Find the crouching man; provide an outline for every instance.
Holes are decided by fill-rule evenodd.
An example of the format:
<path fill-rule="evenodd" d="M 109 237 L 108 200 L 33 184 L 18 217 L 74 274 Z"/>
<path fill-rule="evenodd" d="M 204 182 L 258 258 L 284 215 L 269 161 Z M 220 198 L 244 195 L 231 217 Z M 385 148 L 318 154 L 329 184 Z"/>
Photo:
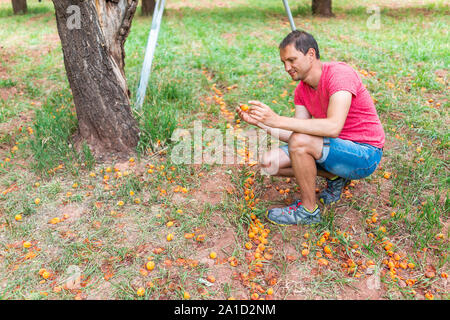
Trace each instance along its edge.
<path fill-rule="evenodd" d="M 268 210 L 267 219 L 273 223 L 281 225 L 313 224 L 321 221 L 320 210 L 316 201 L 316 176 L 326 177 L 327 187 L 319 195 L 319 200 L 326 205 L 339 201 L 344 187 L 352 180 L 365 178 L 374 172 L 382 157 L 385 135 L 371 96 L 363 84 L 357 72 L 350 66 L 342 62 L 324 62 L 320 60 L 319 48 L 314 37 L 306 32 L 294 30 L 279 45 L 280 57 L 286 71 L 294 81 L 300 81 L 294 93 L 295 117 L 286 117 L 278 115 L 267 105 L 258 101 L 249 101 L 250 107 L 246 113 L 237 106 L 236 110 L 241 119 L 266 131 L 287 144 L 263 154 L 261 166 L 269 169 L 274 175 L 287 176 L 294 176 L 300 188 L 301 199 L 297 200 L 290 206 Z"/>

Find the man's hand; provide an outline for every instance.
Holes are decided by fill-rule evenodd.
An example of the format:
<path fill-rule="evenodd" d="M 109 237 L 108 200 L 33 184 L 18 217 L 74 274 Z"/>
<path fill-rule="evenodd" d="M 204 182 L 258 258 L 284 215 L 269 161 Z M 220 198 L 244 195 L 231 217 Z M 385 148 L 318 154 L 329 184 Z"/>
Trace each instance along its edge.
<path fill-rule="evenodd" d="M 267 126 L 272 127 L 277 127 L 278 119 L 279 119 L 279 115 L 274 112 L 270 107 L 261 102 L 257 101 L 249 101 L 250 109 L 249 108 L 249 113 L 251 117 L 259 122 L 260 122 Z"/>
<path fill-rule="evenodd" d="M 251 116 L 248 112 L 244 112 L 240 107 L 239 105 L 237 108 L 236 106 L 236 111 L 241 119 L 246 122 L 252 125 L 258 126 L 258 121 Z"/>

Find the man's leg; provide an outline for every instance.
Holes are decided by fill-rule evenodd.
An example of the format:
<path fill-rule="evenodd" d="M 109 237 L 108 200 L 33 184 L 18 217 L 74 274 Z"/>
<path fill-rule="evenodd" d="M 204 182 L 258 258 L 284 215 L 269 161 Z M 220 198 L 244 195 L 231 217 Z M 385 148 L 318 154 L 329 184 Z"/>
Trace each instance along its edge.
<path fill-rule="evenodd" d="M 283 150 L 279 148 L 275 148 L 263 154 L 261 161 L 261 166 L 265 172 L 273 176 L 283 175 L 279 173 L 286 168 L 291 166 L 291 161 L 289 157 Z"/>
<path fill-rule="evenodd" d="M 294 177 L 295 175 L 292 166 L 288 167 L 279 169 L 277 174 L 275 175 L 290 177 Z M 329 172 L 317 169 L 317 176 L 325 177 L 326 178 L 331 179 L 337 176 Z"/>
<path fill-rule="evenodd" d="M 263 154 L 261 161 L 261 166 L 266 170 L 272 174 L 270 175 L 277 176 L 293 177 L 295 176 L 290 157 L 282 150 L 279 148 L 275 148 Z M 317 175 L 323 177 L 330 179 L 335 177 L 336 175 L 323 170 L 317 170 Z"/>
<path fill-rule="evenodd" d="M 293 133 L 289 140 L 289 150 L 292 166 L 297 182 L 300 187 L 300 192 L 303 206 L 308 210 L 313 211 L 316 206 L 316 199 L 315 194 L 317 170 L 315 159 L 320 159 L 322 155 L 323 143 L 323 138 L 321 137 L 297 133 Z"/>

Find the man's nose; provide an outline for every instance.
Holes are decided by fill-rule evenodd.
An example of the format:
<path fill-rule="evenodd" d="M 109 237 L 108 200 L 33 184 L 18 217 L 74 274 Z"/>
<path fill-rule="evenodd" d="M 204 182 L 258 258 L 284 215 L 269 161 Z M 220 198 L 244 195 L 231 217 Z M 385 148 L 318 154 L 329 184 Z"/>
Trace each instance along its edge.
<path fill-rule="evenodd" d="M 286 63 L 285 66 L 286 73 L 287 71 L 288 73 L 291 69 L 291 68 L 290 64 Z"/>

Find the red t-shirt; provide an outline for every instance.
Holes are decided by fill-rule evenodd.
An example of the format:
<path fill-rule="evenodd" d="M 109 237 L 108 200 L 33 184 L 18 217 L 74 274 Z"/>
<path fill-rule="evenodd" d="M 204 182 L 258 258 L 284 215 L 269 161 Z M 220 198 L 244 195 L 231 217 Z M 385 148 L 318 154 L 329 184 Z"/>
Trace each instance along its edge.
<path fill-rule="evenodd" d="M 356 71 L 344 62 L 324 62 L 321 77 L 316 91 L 306 83 L 300 82 L 295 91 L 294 104 L 305 106 L 313 118 L 326 118 L 330 96 L 332 96 L 335 92 L 343 90 L 348 91 L 352 94 L 352 99 L 350 107 L 345 123 L 339 136 L 339 138 L 356 142 L 366 143 L 379 148 L 383 148 L 385 141 L 385 134 L 372 99 L 368 91 L 365 87 Z"/>

